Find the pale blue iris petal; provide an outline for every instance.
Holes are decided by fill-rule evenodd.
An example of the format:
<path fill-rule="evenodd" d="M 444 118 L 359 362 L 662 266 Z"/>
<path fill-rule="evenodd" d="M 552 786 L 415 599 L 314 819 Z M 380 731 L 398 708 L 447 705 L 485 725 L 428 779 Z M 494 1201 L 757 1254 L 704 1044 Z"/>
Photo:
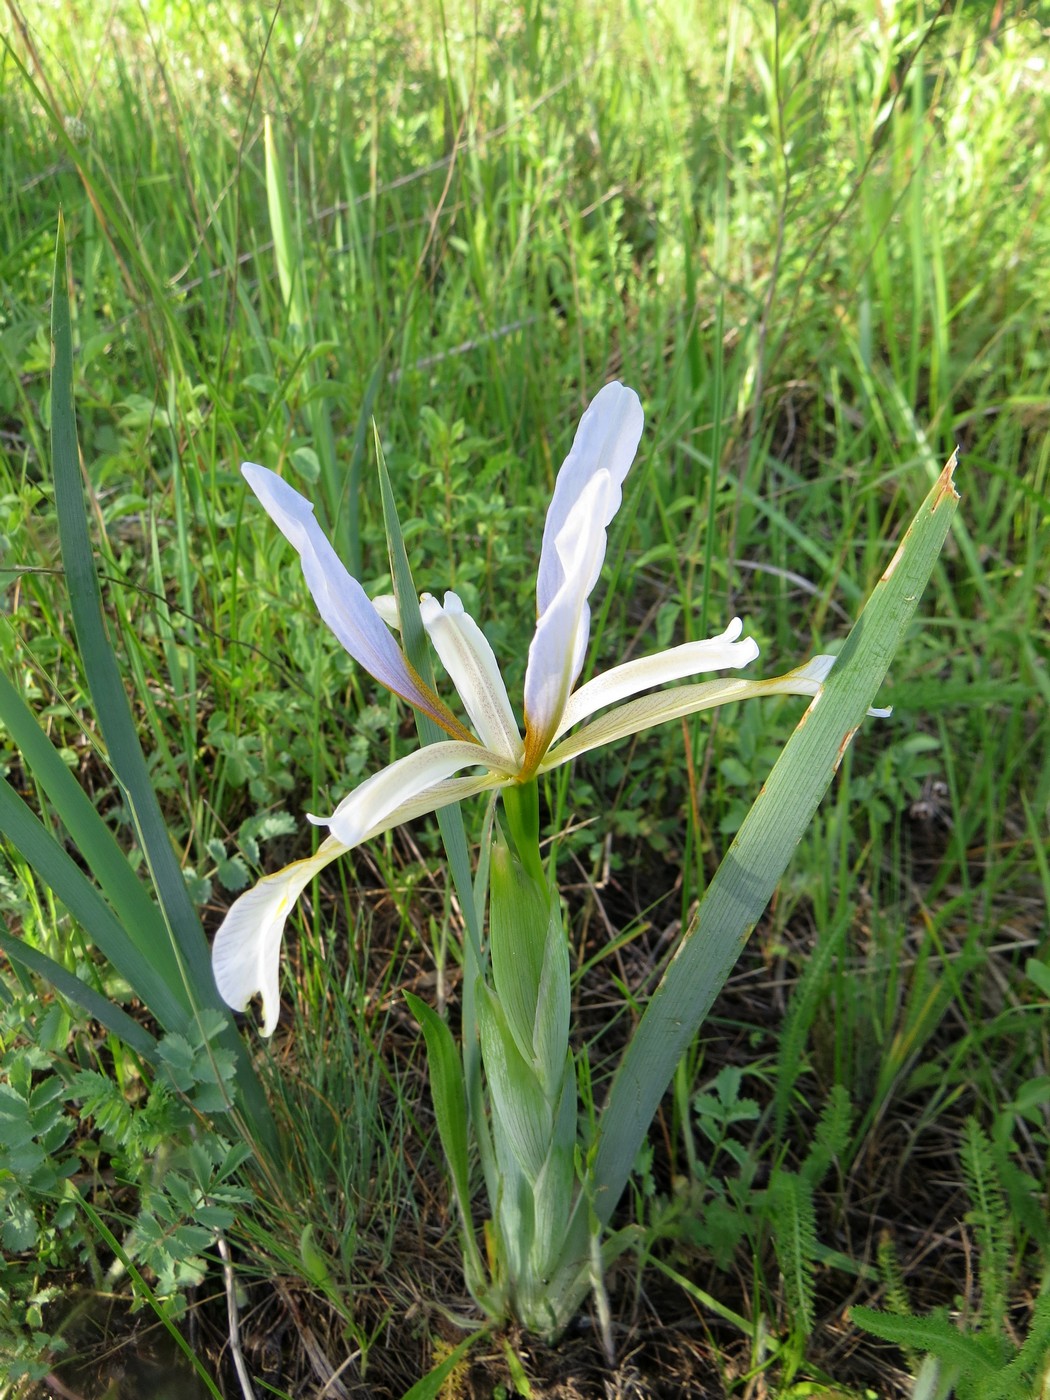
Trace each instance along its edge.
<path fill-rule="evenodd" d="M 348 653 L 377 680 L 437 720 L 433 697 L 421 688 L 387 626 L 357 580 L 349 574 L 317 522 L 312 504 L 270 469 L 246 462 L 240 470 L 263 506 L 300 557 L 304 578 L 321 616 Z"/>

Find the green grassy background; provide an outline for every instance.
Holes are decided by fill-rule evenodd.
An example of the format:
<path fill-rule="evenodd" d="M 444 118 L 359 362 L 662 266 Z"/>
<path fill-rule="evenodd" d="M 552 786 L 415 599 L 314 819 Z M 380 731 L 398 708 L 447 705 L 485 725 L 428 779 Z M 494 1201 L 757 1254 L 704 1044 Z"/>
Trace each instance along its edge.
<path fill-rule="evenodd" d="M 307 492 L 370 591 L 384 589 L 387 567 L 368 422 L 378 421 L 418 585 L 461 592 L 520 694 L 544 504 L 582 407 L 607 377 L 638 388 L 648 422 L 596 598 L 590 667 L 717 630 L 739 612 L 773 674 L 842 637 L 944 459 L 961 446 L 959 520 L 886 691 L 895 715 L 862 732 L 709 1035 L 679 1076 L 643 1216 L 702 1272 L 712 1248 L 681 1225 L 711 1137 L 691 1096 L 727 1062 L 752 1061 L 747 1087 L 772 1113 L 734 1130 L 753 1157 L 792 1152 L 835 1083 L 846 1087 L 855 1118 L 843 1169 L 824 1203 L 830 1234 L 866 1279 L 828 1282 L 821 1317 L 830 1326 L 844 1300 L 878 1300 L 874 1239 L 884 1226 L 918 1274 L 933 1212 L 948 1243 L 916 1306 L 963 1292 L 963 1121 L 971 1113 L 1042 1190 L 1047 1161 L 1045 996 L 1025 974 L 1026 959 L 1046 956 L 1050 499 L 1049 73 L 1038 12 L 914 4 L 413 5 L 320 3 L 271 11 L 236 5 L 14 6 L 0 65 L 0 502 L 1 658 L 102 810 L 125 830 L 127 817 L 98 752 L 63 597 L 47 448 L 50 283 L 58 209 L 65 213 L 74 299 L 79 426 L 112 622 L 171 829 L 209 928 L 244 881 L 305 851 L 314 834 L 303 821 L 412 742 L 405 720 L 319 626 L 295 562 L 238 477 L 244 457 L 280 470 Z M 406 1170 L 400 1142 L 426 1140 L 418 1065 L 404 1043 L 398 985 L 454 989 L 456 913 L 432 872 L 430 828 L 419 824 L 329 873 L 298 928 L 284 990 L 301 1032 L 274 1051 L 300 1087 L 282 1082 L 335 1312 L 358 1319 L 371 1261 L 389 1259 L 399 1223 L 429 1239 L 444 1219 L 439 1186 Z M 789 702 L 679 725 L 590 758 L 548 795 L 576 925 L 582 1020 L 600 1071 L 609 984 L 634 995 L 709 874 L 798 712 Z M 13 852 L 1 872 L 4 900 L 21 932 L 74 968 L 85 953 Z M 1006 1272 L 1020 1321 L 1046 1265 L 1037 1230 L 1017 1217 Z M 753 1309 L 794 1326 L 773 1259 L 751 1279 Z M 255 1243 L 292 1273 L 305 1267 L 289 1226 L 274 1218 Z M 0 761 L 27 792 L 33 780 L 0 734 Z M 356 1332 L 358 1346 L 383 1349 L 376 1319 Z"/>

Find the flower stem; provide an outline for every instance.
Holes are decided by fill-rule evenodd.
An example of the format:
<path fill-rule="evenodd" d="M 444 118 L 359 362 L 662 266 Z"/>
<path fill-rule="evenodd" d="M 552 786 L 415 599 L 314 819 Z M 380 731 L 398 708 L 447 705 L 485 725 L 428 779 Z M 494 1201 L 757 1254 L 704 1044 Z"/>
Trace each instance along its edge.
<path fill-rule="evenodd" d="M 532 878 L 537 879 L 541 885 L 546 886 L 546 878 L 539 850 L 539 805 L 537 780 L 533 779 L 525 783 L 508 785 L 501 791 L 512 845 L 519 859 Z"/>

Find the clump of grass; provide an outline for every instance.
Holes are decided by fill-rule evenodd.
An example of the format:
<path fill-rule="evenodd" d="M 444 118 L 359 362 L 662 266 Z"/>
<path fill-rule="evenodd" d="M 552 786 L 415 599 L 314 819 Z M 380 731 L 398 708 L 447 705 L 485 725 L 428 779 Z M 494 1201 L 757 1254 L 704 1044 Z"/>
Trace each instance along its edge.
<path fill-rule="evenodd" d="M 273 20 L 214 6 L 169 6 L 163 25 L 124 5 L 65 30 L 56 11 L 19 12 L 0 69 L 6 199 L 0 212 L 0 557 L 6 585 L 0 656 L 97 805 L 129 843 L 129 816 L 102 758 L 83 737 L 84 685 L 62 598 L 47 446 L 48 302 L 57 208 L 67 217 L 76 306 L 78 413 L 110 616 L 146 733 L 164 735 L 154 779 L 207 919 L 214 923 L 243 878 L 303 851 L 302 810 L 329 804 L 400 748 L 402 718 L 319 629 L 285 549 L 246 512 L 236 464 L 254 457 L 308 488 L 369 586 L 386 586 L 380 507 L 364 444 L 371 414 L 380 425 L 419 585 L 456 588 L 487 619 L 497 654 L 522 671 L 539 514 L 579 405 L 610 374 L 643 388 L 653 437 L 614 535 L 593 634 L 595 665 L 702 633 L 734 610 L 778 661 L 835 642 L 951 446 L 961 443 L 963 511 L 926 602 L 927 620 L 890 677 L 894 719 L 850 756 L 722 1006 L 718 1035 L 695 1047 L 654 1136 L 653 1191 L 672 1206 L 698 1158 L 694 1094 L 726 1065 L 760 1057 L 759 1117 L 734 1131 L 755 1162 L 797 1172 L 823 1105 L 840 1088 L 852 1104 L 851 1139 L 815 1194 L 819 1259 L 813 1325 L 791 1364 L 867 1384 L 886 1363 L 835 1341 L 846 1301 L 879 1301 L 870 1220 L 888 1219 L 914 1308 L 948 1306 L 965 1293 L 965 1122 L 992 1134 L 1018 1234 L 1006 1288 L 1013 1320 L 1032 1305 L 1048 1256 L 1026 1201 L 1045 1186 L 1044 987 L 1024 966 L 1045 964 L 1045 814 L 1050 808 L 1047 702 L 1048 437 L 1046 92 L 1037 19 L 906 4 L 636 15 L 595 6 L 352 10 L 325 1 L 305 20 L 282 8 Z M 293 1095 L 297 1177 L 310 1220 L 278 1215 L 251 1228 L 253 1247 L 319 1296 L 365 1357 L 384 1353 L 383 1312 L 359 1327 L 349 1298 L 406 1233 L 439 1248 L 438 1191 L 419 1079 L 394 989 L 430 976 L 455 1004 L 457 911 L 428 881 L 429 833 L 420 829 L 358 859 L 348 885 L 325 884 L 298 930 L 297 1006 L 304 1030 L 282 1053 L 272 1092 Z M 731 713 L 594 757 L 548 797 L 551 821 L 580 873 L 572 901 L 581 1001 L 595 1008 L 591 1071 L 600 1090 L 609 999 L 641 998 L 785 731 L 773 710 Z M 765 1332 L 791 1326 L 774 1250 L 757 1230 L 734 1311 L 750 1317 L 749 1363 L 763 1365 Z M 55 910 L 14 858 L 3 873 L 25 938 L 49 945 Z M 721 1297 L 732 1284 L 679 1228 L 661 1247 Z M 33 790 L 10 744 L 0 750 L 10 781 Z M 663 1320 L 682 1321 L 682 1294 L 660 1294 Z M 707 1352 L 738 1357 L 732 1327 Z M 397 934 L 369 942 L 369 912 Z M 949 1238 L 928 1270 L 931 1231 Z"/>

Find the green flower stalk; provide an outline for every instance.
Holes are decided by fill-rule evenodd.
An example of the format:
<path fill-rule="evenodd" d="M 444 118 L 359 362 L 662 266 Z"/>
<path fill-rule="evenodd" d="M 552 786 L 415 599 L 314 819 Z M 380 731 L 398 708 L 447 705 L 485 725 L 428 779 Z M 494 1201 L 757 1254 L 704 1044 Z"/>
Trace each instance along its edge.
<path fill-rule="evenodd" d="M 502 838 L 497 838 L 491 855 L 489 938 L 492 987 L 478 980 L 477 1013 L 490 1108 L 490 1127 L 499 1174 L 498 1198 L 490 1204 L 495 1212 L 497 1289 L 515 1316 L 530 1329 L 549 1332 L 556 1322 L 545 1294 L 563 1245 L 574 1198 L 577 1133 L 576 1072 L 569 1044 L 571 990 L 568 944 L 558 898 L 532 860 L 525 864 Z"/>

